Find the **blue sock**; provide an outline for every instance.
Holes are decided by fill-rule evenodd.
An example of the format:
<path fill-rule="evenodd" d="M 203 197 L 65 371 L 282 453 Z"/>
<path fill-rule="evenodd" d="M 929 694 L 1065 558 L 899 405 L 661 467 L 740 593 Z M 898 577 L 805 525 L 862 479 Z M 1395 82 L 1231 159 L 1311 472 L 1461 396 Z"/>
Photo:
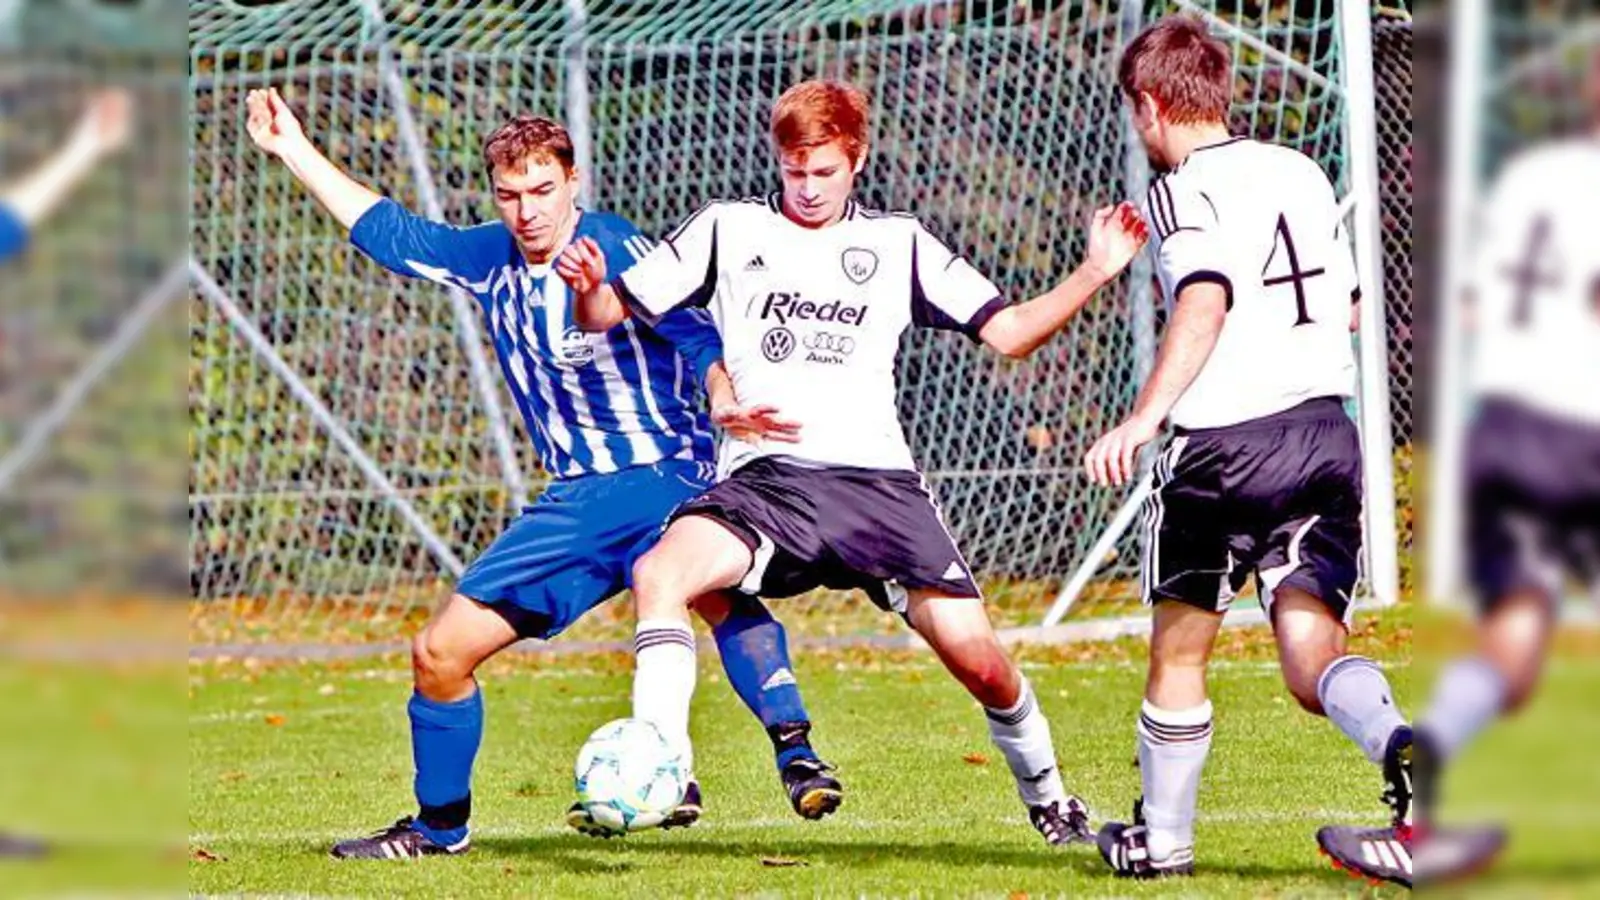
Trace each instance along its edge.
<path fill-rule="evenodd" d="M 481 691 L 475 690 L 470 697 L 450 703 L 434 702 L 414 692 L 408 705 L 415 769 L 414 789 L 420 810 L 417 820 L 417 829 L 437 843 L 450 846 L 466 838 L 471 799 L 470 788 L 471 770 L 483 734 L 483 703 Z"/>
<path fill-rule="evenodd" d="M 767 730 L 773 741 L 780 770 L 795 758 L 816 757 L 807 740 L 809 721 L 791 665 L 785 630 L 760 601 L 741 596 L 734 600 L 728 618 L 713 631 L 725 671 L 734 690 Z"/>

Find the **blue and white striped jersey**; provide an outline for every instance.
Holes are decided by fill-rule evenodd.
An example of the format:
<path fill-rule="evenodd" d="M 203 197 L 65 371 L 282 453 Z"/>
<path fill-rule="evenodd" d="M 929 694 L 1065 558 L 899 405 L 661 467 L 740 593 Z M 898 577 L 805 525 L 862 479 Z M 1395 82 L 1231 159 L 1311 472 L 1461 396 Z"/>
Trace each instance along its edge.
<path fill-rule="evenodd" d="M 499 221 L 462 228 L 431 221 L 385 199 L 366 212 L 353 226 L 350 240 L 363 253 L 395 273 L 462 288 L 477 298 L 509 387 L 546 471 L 559 478 L 611 472 L 670 459 L 709 461 L 714 457 L 713 437 L 700 400 L 705 372 L 723 355 L 719 336 L 704 311 L 666 317 L 652 327 L 629 320 L 602 334 L 588 334 L 575 326 L 569 289 L 550 265 L 531 265 L 522 256 L 510 231 Z M 602 247 L 611 276 L 627 270 L 651 248 L 631 222 L 611 213 L 586 211 L 580 214 L 575 237 L 590 237 Z"/>
<path fill-rule="evenodd" d="M 26 246 L 28 235 L 27 227 L 15 211 L 4 204 L 0 204 L 0 263 L 21 252 Z"/>

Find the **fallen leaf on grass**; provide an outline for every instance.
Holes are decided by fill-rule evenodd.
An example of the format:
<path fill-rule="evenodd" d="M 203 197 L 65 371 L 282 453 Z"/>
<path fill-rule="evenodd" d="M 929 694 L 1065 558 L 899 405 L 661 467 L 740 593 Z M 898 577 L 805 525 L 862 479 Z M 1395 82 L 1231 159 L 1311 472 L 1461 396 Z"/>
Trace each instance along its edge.
<path fill-rule="evenodd" d="M 962 758 L 964 762 L 977 766 L 983 766 L 989 764 L 989 757 L 982 753 L 972 752 L 964 755 Z"/>
<path fill-rule="evenodd" d="M 219 862 L 226 861 L 225 857 L 214 853 L 204 848 L 196 847 L 192 853 L 192 860 L 203 862 Z"/>
<path fill-rule="evenodd" d="M 1008 900 L 1029 900 L 1029 896 L 1027 892 L 1018 890 L 1016 891 L 1012 891 L 1008 896 Z"/>
<path fill-rule="evenodd" d="M 218 779 L 225 782 L 232 782 L 241 780 L 247 778 L 247 773 L 240 771 L 231 771 L 222 773 Z"/>
<path fill-rule="evenodd" d="M 803 867 L 809 864 L 802 860 L 778 857 L 762 857 L 761 864 L 766 867 Z"/>
<path fill-rule="evenodd" d="M 284 724 L 286 720 L 285 716 L 278 714 L 270 714 L 264 717 L 265 723 L 270 726 L 280 726 Z"/>

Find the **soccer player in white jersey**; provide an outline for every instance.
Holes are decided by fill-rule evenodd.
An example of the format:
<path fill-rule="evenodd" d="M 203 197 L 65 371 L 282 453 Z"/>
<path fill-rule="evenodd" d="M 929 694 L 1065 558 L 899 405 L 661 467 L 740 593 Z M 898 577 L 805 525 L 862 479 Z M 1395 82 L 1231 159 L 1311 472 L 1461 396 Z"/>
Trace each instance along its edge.
<path fill-rule="evenodd" d="M 390 271 L 468 290 L 478 303 L 513 398 L 551 483 L 470 565 L 411 647 L 414 689 L 408 703 L 418 812 L 372 834 L 340 842 L 331 849 L 337 858 L 398 860 L 461 853 L 470 848 L 471 777 L 484 728 L 484 701 L 473 672 L 488 658 L 523 638 L 549 639 L 627 586 L 633 563 L 659 536 L 667 513 L 711 484 L 713 445 L 695 381 L 705 379 L 714 399 L 733 388 L 721 368 L 721 343 L 708 319 L 688 312 L 641 328 L 631 322 L 598 336 L 574 329 L 566 284 L 552 273 L 554 257 L 568 242 L 582 237 L 622 270 L 644 255 L 644 238 L 630 222 L 612 213 L 578 208 L 574 148 L 565 127 L 543 116 L 515 115 L 484 139 L 482 159 L 499 219 L 460 228 L 415 215 L 345 174 L 315 146 L 275 88 L 247 94 L 248 134 L 262 150 L 278 158 L 343 227 L 356 247 Z M 707 598 L 697 609 L 711 624 L 731 685 L 767 729 L 785 791 L 800 814 L 815 819 L 838 804 L 841 789 L 809 745 L 810 722 L 790 666 L 784 629 L 756 599 Z M 668 819 L 671 826 L 692 824 L 702 812 L 701 790 L 691 774 L 684 801 Z M 566 821 L 587 834 L 604 830 L 576 803 Z"/>
<path fill-rule="evenodd" d="M 972 576 L 915 464 L 897 418 L 894 364 L 901 336 L 911 325 L 957 331 L 1012 357 L 1025 357 L 1056 332 L 1141 248 L 1146 236 L 1131 204 L 1101 209 L 1093 215 L 1086 260 L 1054 290 L 1021 304 L 1008 305 L 997 287 L 910 215 L 863 210 L 850 196 L 868 150 L 868 105 L 863 91 L 845 84 L 812 80 L 789 88 L 772 109 L 771 132 L 783 189 L 765 198 L 706 204 L 630 271 L 610 280 L 596 249 L 579 241 L 557 265 L 575 289 L 583 328 L 608 328 L 630 316 L 649 322 L 683 307 L 708 307 L 723 338 L 725 362 L 743 409 L 713 411 L 724 424 L 777 410 L 798 430 L 799 441 L 783 447 L 732 439 L 720 447 L 718 485 L 677 510 L 662 543 L 637 563 L 634 590 L 638 610 L 634 712 L 686 746 L 696 649 L 687 623 L 691 597 L 729 587 L 764 596 L 791 596 L 820 586 L 863 589 L 881 606 L 903 615 L 986 711 L 992 738 L 1007 760 L 1032 823 L 1051 845 L 1092 839 L 1084 804 L 1064 789 L 1045 717 L 1027 681 L 996 639 Z"/>
<path fill-rule="evenodd" d="M 1145 517 L 1144 597 L 1153 607 L 1150 665 L 1136 735 L 1144 791 L 1131 823 L 1108 823 L 1098 837 L 1103 855 L 1120 876 L 1151 877 L 1192 873 L 1197 786 L 1212 738 L 1212 706 L 1206 691 L 1206 667 L 1225 610 L 1252 574 L 1275 632 L 1283 679 L 1304 710 L 1330 718 L 1385 774 L 1395 817 L 1408 815 L 1409 732 L 1377 663 L 1345 652 L 1361 540 L 1362 472 L 1357 430 L 1342 404 L 1353 393 L 1355 368 L 1351 334 L 1359 297 L 1351 252 L 1340 230 L 1335 192 L 1316 162 L 1291 149 L 1230 135 L 1226 125 L 1234 75 L 1229 50 L 1194 19 L 1170 16 L 1135 37 L 1120 60 L 1119 79 L 1140 136 L 1160 176 L 1149 186 L 1146 209 L 1161 286 L 1171 314 L 1153 371 L 1126 420 L 1099 440 L 1086 456 L 1086 467 L 1096 483 L 1122 486 L 1134 476 L 1136 454 L 1170 418 L 1175 434 L 1158 458 Z"/>
<path fill-rule="evenodd" d="M 1594 116 L 1588 133 L 1527 149 L 1505 164 L 1480 213 L 1471 276 L 1472 360 L 1468 377 L 1477 412 L 1467 437 L 1467 543 L 1471 582 L 1481 615 L 1476 652 L 1445 667 L 1416 730 L 1418 815 L 1415 866 L 1420 883 L 1452 880 L 1490 866 L 1506 840 L 1502 828 L 1436 828 L 1433 817 L 1439 773 L 1478 732 L 1527 703 L 1540 681 L 1548 643 L 1568 584 L 1585 586 L 1600 598 L 1600 242 L 1593 230 L 1594 207 L 1600 200 L 1600 48 L 1590 56 L 1589 96 Z M 1362 852 L 1365 846 L 1388 837 L 1383 830 L 1335 827 L 1318 836 L 1339 863 L 1369 877 L 1400 881 L 1393 867 Z"/>

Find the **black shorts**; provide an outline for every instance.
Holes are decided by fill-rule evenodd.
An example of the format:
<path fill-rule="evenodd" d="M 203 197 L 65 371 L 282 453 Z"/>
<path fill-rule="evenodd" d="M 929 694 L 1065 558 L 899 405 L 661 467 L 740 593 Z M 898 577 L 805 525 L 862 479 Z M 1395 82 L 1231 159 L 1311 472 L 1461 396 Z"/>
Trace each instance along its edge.
<path fill-rule="evenodd" d="M 1281 586 L 1297 587 L 1322 600 L 1339 619 L 1349 621 L 1362 541 L 1362 460 L 1358 431 L 1338 398 L 1324 396 L 1260 419 L 1213 429 L 1178 430 L 1155 464 L 1153 490 L 1144 505 L 1145 551 L 1142 588 L 1146 603 L 1169 598 L 1214 611 L 1225 611 L 1253 573 L 1268 615 L 1274 592 Z"/>
<path fill-rule="evenodd" d="M 1553 601 L 1563 596 L 1569 579 L 1595 586 L 1600 577 L 1600 428 L 1563 420 L 1506 399 L 1485 399 L 1469 432 L 1466 454 L 1467 488 L 1467 526 L 1472 584 L 1481 607 L 1487 610 L 1514 592 L 1531 589 L 1546 593 Z"/>
<path fill-rule="evenodd" d="M 931 589 L 949 596 L 976 597 L 981 595 L 921 475 L 913 471 L 802 465 L 776 457 L 763 457 L 747 464 L 703 494 L 676 509 L 673 519 L 694 515 L 710 517 L 727 526 L 749 546 L 755 558 L 739 589 L 745 593 L 770 597 L 794 596 L 819 587 L 864 590 L 879 607 L 905 614 L 907 589 Z"/>

